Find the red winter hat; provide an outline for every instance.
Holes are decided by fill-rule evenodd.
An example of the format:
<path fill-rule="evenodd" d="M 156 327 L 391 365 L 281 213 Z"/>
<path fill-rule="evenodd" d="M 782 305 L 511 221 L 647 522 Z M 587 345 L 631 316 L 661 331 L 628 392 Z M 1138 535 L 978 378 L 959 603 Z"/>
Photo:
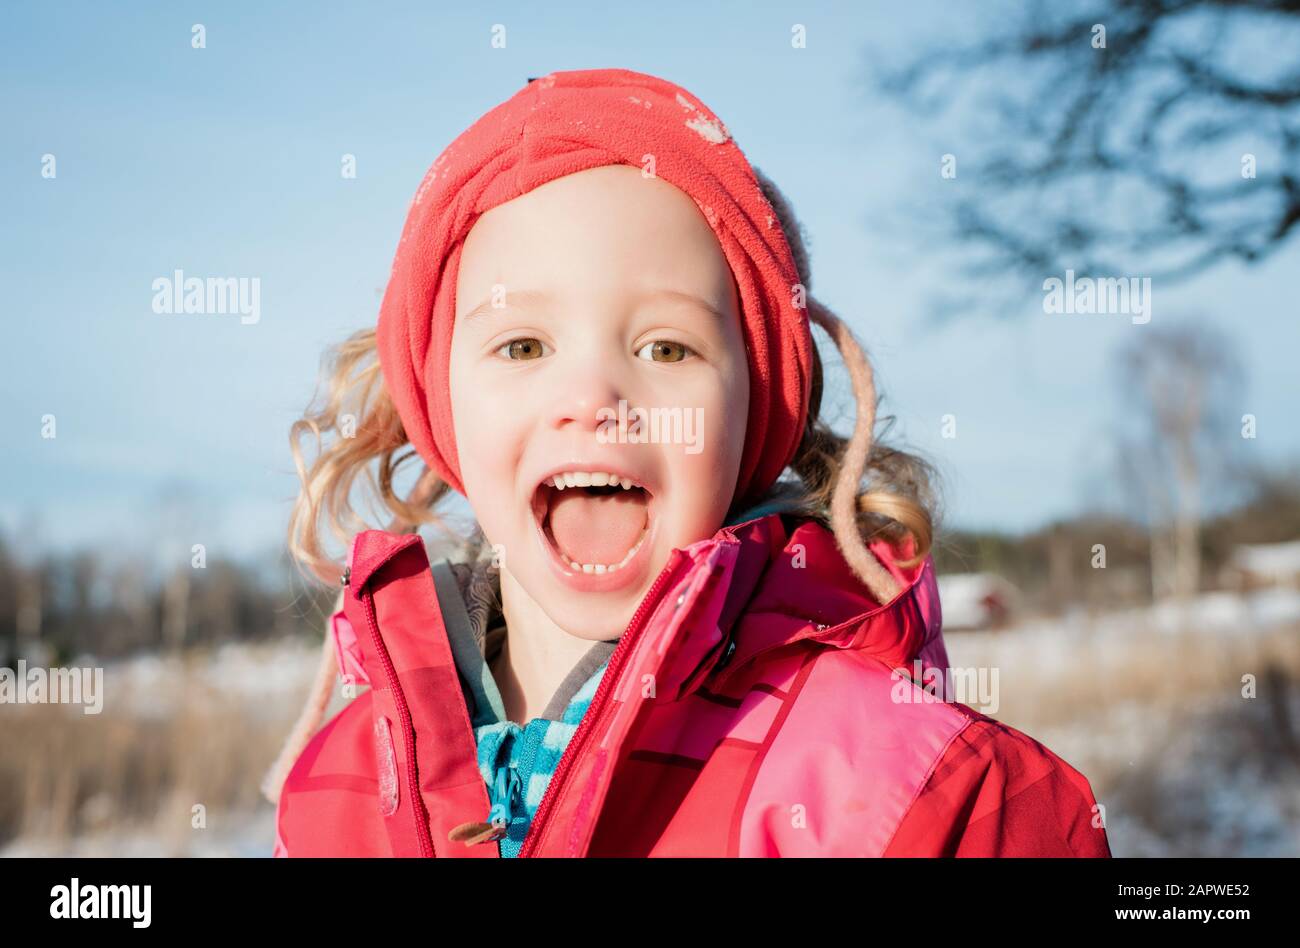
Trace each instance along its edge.
<path fill-rule="evenodd" d="M 411 204 L 379 316 L 376 339 L 381 370 L 409 440 L 428 466 L 462 494 L 449 391 L 449 364 L 459 262 L 463 242 L 479 215 L 551 180 L 599 166 L 624 163 L 642 168 L 648 155 L 654 155 L 654 173 L 693 198 L 716 235 L 739 289 L 750 379 L 748 425 L 735 496 L 744 505 L 762 496 L 793 458 L 801 437 L 811 391 L 812 341 L 797 268 L 783 231 L 747 160 L 720 120 L 681 87 L 659 78 L 619 68 L 557 72 L 531 82 L 505 102 L 491 109 L 450 144 L 430 167 Z"/>

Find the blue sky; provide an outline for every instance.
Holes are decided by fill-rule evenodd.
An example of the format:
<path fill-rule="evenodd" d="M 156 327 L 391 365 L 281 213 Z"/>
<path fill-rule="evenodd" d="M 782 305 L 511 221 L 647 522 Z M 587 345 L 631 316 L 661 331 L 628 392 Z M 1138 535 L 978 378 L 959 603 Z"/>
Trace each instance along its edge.
<path fill-rule="evenodd" d="M 241 555 L 279 542 L 296 484 L 286 433 L 314 391 L 323 349 L 374 319 L 409 200 L 428 165 L 457 134 L 526 81 L 551 70 L 619 66 L 662 75 L 692 91 L 722 118 L 751 159 L 788 194 L 811 236 L 815 292 L 850 322 L 872 353 L 898 436 L 940 464 L 952 525 L 1028 529 L 1112 492 L 1102 455 L 1125 393 L 1114 391 L 1107 358 L 1134 327 L 1124 317 L 1049 318 L 1034 298 L 1009 319 L 979 318 L 936 329 L 925 322 L 926 292 L 958 277 L 911 238 L 903 201 L 921 201 L 937 186 L 943 134 L 870 92 L 864 78 L 869 58 L 961 36 L 966 15 L 950 5 L 921 1 L 902 8 L 872 3 L 566 4 L 133 4 L 7 4 L 1 32 L 0 275 L 7 297 L 0 391 L 5 401 L 0 529 L 43 547 L 82 544 L 146 547 L 166 532 L 160 497 L 179 490 L 195 502 L 186 529 L 218 549 Z M 1300 241 L 1253 270 L 1229 265 L 1159 294 L 1155 320 L 1198 315 L 1225 327 L 1238 342 L 1249 380 L 1242 408 L 1260 418 L 1259 457 L 1277 464 L 1300 456 L 1295 359 L 1300 347 L 1295 288 Z M 261 319 L 253 326 L 229 316 L 164 316 L 152 312 L 152 281 L 177 269 L 192 275 L 256 276 L 261 282 Z M 957 414 L 959 438 L 940 438 L 941 417 Z M 808 48 L 791 49 L 790 26 L 807 26 Z M 493 23 L 507 25 L 507 48 L 490 48 Z M 344 153 L 357 156 L 356 180 L 339 176 Z M 206 26 L 206 50 L 189 45 L 193 23 Z M 45 414 L 57 417 L 57 439 L 40 437 Z M 39 173 L 46 153 L 57 156 L 57 178 Z"/>

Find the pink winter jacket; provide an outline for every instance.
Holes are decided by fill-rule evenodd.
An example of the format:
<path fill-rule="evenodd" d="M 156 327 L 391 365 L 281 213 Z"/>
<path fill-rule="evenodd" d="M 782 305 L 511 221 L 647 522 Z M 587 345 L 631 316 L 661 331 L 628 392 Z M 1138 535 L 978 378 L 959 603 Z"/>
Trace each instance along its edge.
<path fill-rule="evenodd" d="M 620 639 L 592 704 L 559 762 L 519 856 L 1110 856 L 1108 842 L 1089 783 L 1081 774 L 1034 739 L 960 704 L 944 703 L 892 670 L 947 668 L 932 561 L 902 568 L 907 553 L 878 540 L 870 548 L 903 586 L 891 603 L 877 606 L 843 559 L 829 530 L 814 521 L 773 514 L 719 530 L 713 537 L 674 552 Z M 345 597 L 347 662 L 371 686 L 316 733 L 291 769 L 278 803 L 275 855 L 497 857 L 496 845 L 451 842 L 447 834 L 459 824 L 483 819 L 490 801 L 476 765 L 476 746 L 424 546 L 418 536 L 367 531 L 355 539 Z"/>

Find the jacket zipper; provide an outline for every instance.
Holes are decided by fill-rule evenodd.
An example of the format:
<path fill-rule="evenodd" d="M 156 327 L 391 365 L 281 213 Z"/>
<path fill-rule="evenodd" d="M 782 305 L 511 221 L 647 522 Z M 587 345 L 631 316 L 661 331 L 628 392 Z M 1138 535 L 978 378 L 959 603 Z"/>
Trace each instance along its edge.
<path fill-rule="evenodd" d="M 416 821 L 417 838 L 421 857 L 431 858 L 436 856 L 428 826 L 428 814 L 418 787 L 412 719 L 392 662 L 379 634 L 375 614 L 372 591 L 366 586 L 364 590 L 362 599 L 369 628 L 376 653 L 381 660 L 400 720 L 407 759 L 407 792 Z"/>
<path fill-rule="evenodd" d="M 593 698 L 592 703 L 562 755 L 555 771 L 545 790 L 518 856 L 522 858 L 530 857 L 537 846 L 547 819 L 575 761 L 580 755 L 586 740 L 606 710 L 604 702 L 608 693 L 620 676 L 632 647 L 632 642 L 646 622 L 663 586 L 675 570 L 679 558 L 675 555 L 663 569 L 641 603 L 611 656 L 609 664 Z"/>

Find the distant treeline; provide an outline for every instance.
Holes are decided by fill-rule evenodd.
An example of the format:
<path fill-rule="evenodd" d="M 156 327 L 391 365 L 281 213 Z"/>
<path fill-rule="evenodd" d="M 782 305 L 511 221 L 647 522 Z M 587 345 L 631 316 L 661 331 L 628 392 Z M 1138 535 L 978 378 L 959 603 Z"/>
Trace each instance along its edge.
<path fill-rule="evenodd" d="M 140 564 L 97 552 L 51 553 L 30 561 L 20 561 L 9 538 L 0 537 L 0 664 L 12 665 L 17 658 L 30 652 L 55 665 L 88 655 L 103 660 L 147 650 L 184 648 L 297 635 L 319 635 L 335 594 L 306 583 L 285 558 L 273 557 L 251 566 L 219 558 L 208 560 L 203 568 L 194 568 L 188 558 L 160 579 Z"/>
<path fill-rule="evenodd" d="M 933 556 L 939 574 L 986 572 L 999 574 L 1014 583 L 1026 597 L 1025 605 L 1031 609 L 1052 612 L 1079 605 L 1098 607 L 1141 604 L 1152 600 L 1150 541 L 1147 529 L 1139 522 L 1110 515 L 1084 514 L 1023 534 L 960 530 L 940 531 Z M 1300 480 L 1291 473 L 1284 475 L 1255 475 L 1250 486 L 1251 496 L 1243 505 L 1205 521 L 1201 528 L 1202 588 L 1216 588 L 1222 570 L 1237 545 L 1287 542 L 1300 539 Z M 1095 546 L 1105 547 L 1105 569 L 1094 568 Z"/>

